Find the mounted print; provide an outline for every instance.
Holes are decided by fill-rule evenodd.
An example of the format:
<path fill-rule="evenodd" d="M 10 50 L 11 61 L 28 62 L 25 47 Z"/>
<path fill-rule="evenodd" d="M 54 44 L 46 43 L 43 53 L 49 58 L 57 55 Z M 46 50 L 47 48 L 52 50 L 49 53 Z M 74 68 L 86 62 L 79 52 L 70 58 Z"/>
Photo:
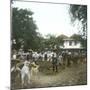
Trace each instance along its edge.
<path fill-rule="evenodd" d="M 87 5 L 69 4 L 60 3 L 52 2 L 42 2 L 38 1 L 22 0 L 12 0 L 11 5 L 11 23 L 12 27 L 11 32 L 11 89 L 13 90 L 20 89 L 41 88 L 51 87 L 72 86 L 83 85 L 87 85 Z"/>

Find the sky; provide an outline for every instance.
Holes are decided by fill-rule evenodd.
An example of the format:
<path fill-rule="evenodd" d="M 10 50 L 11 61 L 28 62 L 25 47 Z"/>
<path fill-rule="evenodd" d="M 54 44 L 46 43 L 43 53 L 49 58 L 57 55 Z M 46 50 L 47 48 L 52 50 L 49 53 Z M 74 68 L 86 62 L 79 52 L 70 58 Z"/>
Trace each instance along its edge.
<path fill-rule="evenodd" d="M 57 36 L 61 35 L 62 34 L 69 36 L 71 36 L 73 34 L 78 33 L 78 26 L 81 24 L 77 22 L 79 21 L 76 21 L 76 25 L 74 27 L 71 23 L 71 19 L 70 21 L 71 18 L 69 12 L 69 6 L 71 5 L 67 4 L 53 4 L 39 3 L 23 2 L 14 2 L 12 6 L 15 7 L 23 8 L 23 9 L 27 8 L 27 9 L 32 11 L 34 12 L 33 17 L 34 20 L 38 28 L 38 30 L 36 30 L 42 34 L 42 36 L 46 36 L 47 34 L 51 34 Z"/>

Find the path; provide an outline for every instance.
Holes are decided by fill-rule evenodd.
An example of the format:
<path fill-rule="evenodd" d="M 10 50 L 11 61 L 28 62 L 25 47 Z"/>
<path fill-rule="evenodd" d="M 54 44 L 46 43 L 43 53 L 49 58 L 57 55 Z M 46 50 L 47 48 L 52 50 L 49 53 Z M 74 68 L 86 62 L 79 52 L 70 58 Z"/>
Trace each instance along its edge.
<path fill-rule="evenodd" d="M 81 65 L 77 65 L 70 67 L 64 69 L 55 74 L 51 75 L 47 75 L 40 72 L 39 72 L 37 76 L 35 76 L 31 77 L 31 84 L 24 88 L 36 88 L 45 87 L 49 87 L 53 86 L 51 87 L 58 86 L 62 86 L 77 85 L 86 85 L 87 81 L 87 75 L 86 70 L 87 72 L 86 64 L 79 64 Z M 20 87 L 20 84 L 18 80 L 20 79 L 17 79 L 17 85 L 15 86 L 16 88 Z"/>
<path fill-rule="evenodd" d="M 41 73 L 40 72 L 36 79 L 35 80 L 32 76 L 33 81 L 32 79 L 32 85 L 31 83 L 30 87 L 43 87 L 56 86 L 60 86 L 71 85 L 75 85 L 86 84 L 87 77 L 86 70 L 86 64 L 82 64 L 78 66 L 72 66 L 74 67 L 67 68 L 60 72 L 55 75 L 45 75 Z"/>

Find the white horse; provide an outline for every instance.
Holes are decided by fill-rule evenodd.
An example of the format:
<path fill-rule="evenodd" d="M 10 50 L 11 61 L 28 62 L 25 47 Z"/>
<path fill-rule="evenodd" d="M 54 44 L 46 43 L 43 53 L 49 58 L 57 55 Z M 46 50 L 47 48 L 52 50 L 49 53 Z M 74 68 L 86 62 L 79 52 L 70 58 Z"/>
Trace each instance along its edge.
<path fill-rule="evenodd" d="M 26 61 L 22 62 L 21 62 L 16 65 L 15 66 L 11 68 L 11 72 L 15 71 L 19 71 L 21 76 L 21 83 L 22 87 L 25 86 L 27 85 L 25 84 L 30 84 L 30 66 L 29 68 L 30 62 Z M 24 63 L 24 65 L 21 70 L 19 67 L 19 66 L 23 65 Z"/>
<path fill-rule="evenodd" d="M 29 69 L 30 62 L 26 61 L 25 60 L 24 65 L 21 70 L 21 81 L 22 87 L 27 84 L 30 84 L 30 67 Z M 27 79 L 26 80 L 26 78 L 27 78 Z"/>

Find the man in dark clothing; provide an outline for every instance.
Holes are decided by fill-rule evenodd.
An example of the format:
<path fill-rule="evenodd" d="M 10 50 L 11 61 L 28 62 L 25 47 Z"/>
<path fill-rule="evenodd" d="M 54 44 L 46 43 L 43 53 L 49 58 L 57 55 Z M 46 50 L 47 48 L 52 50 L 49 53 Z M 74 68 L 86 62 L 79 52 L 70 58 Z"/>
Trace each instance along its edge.
<path fill-rule="evenodd" d="M 62 52 L 63 60 L 64 64 L 63 62 L 65 68 L 67 65 L 68 59 L 68 55 L 65 51 L 63 54 Z"/>
<path fill-rule="evenodd" d="M 45 54 L 44 60 L 47 61 L 47 54 Z"/>
<path fill-rule="evenodd" d="M 27 60 L 29 60 L 31 62 L 33 58 L 32 57 L 32 51 L 29 51 L 29 54 L 27 56 Z"/>
<path fill-rule="evenodd" d="M 58 64 L 57 57 L 56 53 L 53 53 L 52 59 L 53 71 L 59 72 L 58 71 Z"/>

